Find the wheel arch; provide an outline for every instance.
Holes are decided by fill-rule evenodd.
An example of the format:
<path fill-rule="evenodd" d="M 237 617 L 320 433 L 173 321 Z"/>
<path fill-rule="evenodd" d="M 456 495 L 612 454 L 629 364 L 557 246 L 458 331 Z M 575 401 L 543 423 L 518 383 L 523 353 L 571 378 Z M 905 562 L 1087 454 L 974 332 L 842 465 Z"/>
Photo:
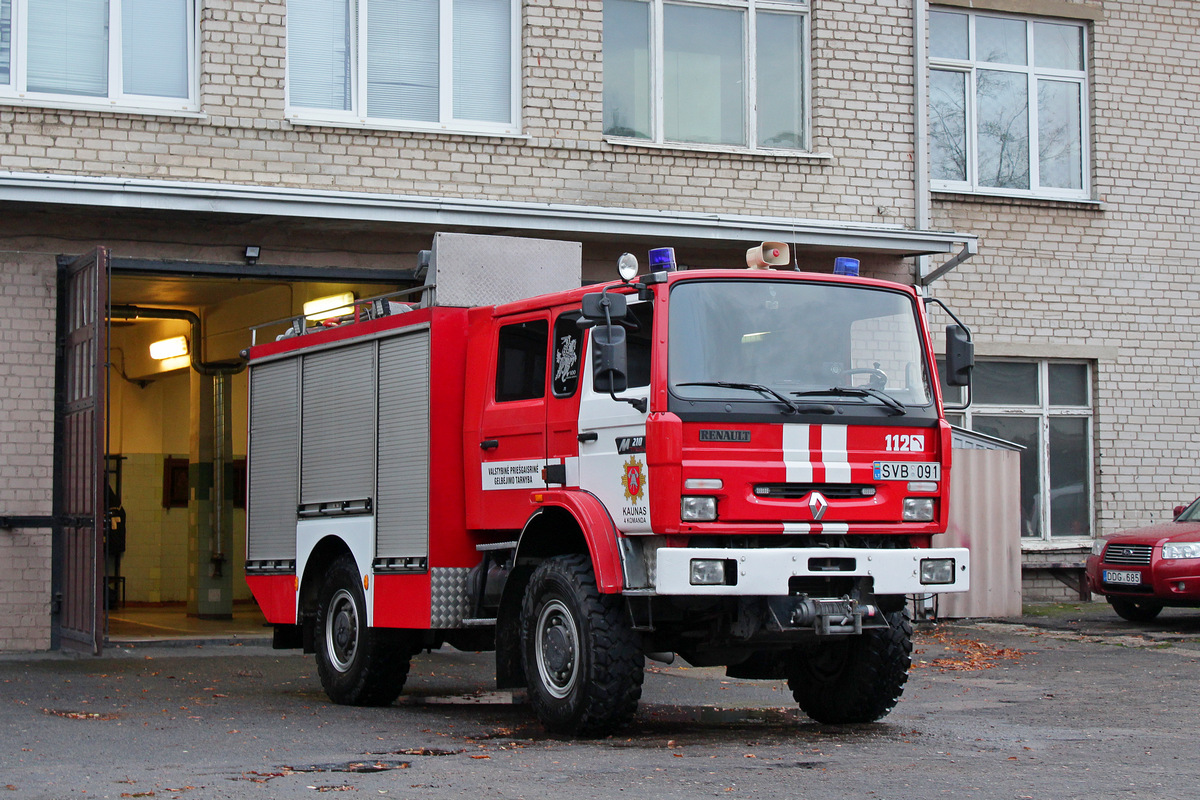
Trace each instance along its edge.
<path fill-rule="evenodd" d="M 352 549 L 346 541 L 336 535 L 328 535 L 318 541 L 308 553 L 299 584 L 299 594 L 297 600 L 298 619 L 301 624 L 311 621 L 316 612 L 319 592 L 324 574 L 332 563 L 339 557 L 346 554 L 354 555 Z"/>
<path fill-rule="evenodd" d="M 528 519 L 519 536 L 511 573 L 506 580 L 497 617 L 497 681 L 500 688 L 523 686 L 525 682 L 519 649 L 519 626 L 522 603 L 531 576 L 538 565 L 547 559 L 564 555 L 586 555 L 592 564 L 598 590 L 602 593 L 615 594 L 624 589 L 624 575 L 616 539 L 617 531 L 605 509 L 594 496 L 583 492 L 548 492 L 542 494 L 543 502 Z"/>

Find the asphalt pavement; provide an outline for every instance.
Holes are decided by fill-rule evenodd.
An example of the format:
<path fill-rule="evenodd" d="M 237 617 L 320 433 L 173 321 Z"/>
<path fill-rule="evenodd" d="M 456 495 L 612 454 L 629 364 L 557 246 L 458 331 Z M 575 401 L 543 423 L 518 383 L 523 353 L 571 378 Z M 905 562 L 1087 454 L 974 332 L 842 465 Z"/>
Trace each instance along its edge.
<path fill-rule="evenodd" d="M 1196 798 L 1200 781 L 1193 728 L 1198 712 L 1195 689 L 1200 661 L 1200 612 L 1168 610 L 1154 623 L 1139 626 L 1119 619 L 1102 602 L 1029 607 L 1020 619 L 921 623 L 917 630 L 910 681 L 900 705 L 879 724 L 832 727 L 812 723 L 796 709 L 783 683 L 728 679 L 721 670 L 648 662 L 644 695 L 635 722 L 616 735 L 593 741 L 547 736 L 519 695 L 493 689 L 491 654 L 444 649 L 416 657 L 404 696 L 388 709 L 332 706 L 321 693 L 312 657 L 271 650 L 261 638 L 112 647 L 100 658 L 52 654 L 0 657 L 0 798 L 296 798 L 336 792 L 359 797 L 442 798 L 620 798 L 636 793 L 662 798 L 725 797 L 807 799 L 1047 798 Z"/>

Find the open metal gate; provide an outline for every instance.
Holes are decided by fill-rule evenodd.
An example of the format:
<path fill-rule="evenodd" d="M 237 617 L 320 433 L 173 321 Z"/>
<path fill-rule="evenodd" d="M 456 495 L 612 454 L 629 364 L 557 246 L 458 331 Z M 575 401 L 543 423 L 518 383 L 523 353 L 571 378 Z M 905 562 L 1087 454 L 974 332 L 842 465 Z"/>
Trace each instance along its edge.
<path fill-rule="evenodd" d="M 56 402 L 53 593 L 56 615 L 53 637 L 54 645 L 100 654 L 104 633 L 104 527 L 106 523 L 105 430 L 109 250 L 101 248 L 73 260 L 60 259 L 58 294 L 58 354 L 56 370 Z"/>

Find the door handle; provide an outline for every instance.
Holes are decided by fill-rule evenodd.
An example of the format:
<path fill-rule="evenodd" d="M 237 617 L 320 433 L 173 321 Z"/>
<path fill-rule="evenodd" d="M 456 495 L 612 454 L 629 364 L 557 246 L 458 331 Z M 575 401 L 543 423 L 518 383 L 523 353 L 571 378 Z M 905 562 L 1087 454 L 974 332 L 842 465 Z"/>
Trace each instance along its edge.
<path fill-rule="evenodd" d="M 598 433 L 595 431 L 589 431 L 578 434 L 577 439 L 580 443 L 587 442 L 594 442 L 598 440 Z"/>
<path fill-rule="evenodd" d="M 485 450 L 489 450 L 497 448 L 500 442 L 496 439 L 487 439 L 480 442 L 481 449 Z"/>

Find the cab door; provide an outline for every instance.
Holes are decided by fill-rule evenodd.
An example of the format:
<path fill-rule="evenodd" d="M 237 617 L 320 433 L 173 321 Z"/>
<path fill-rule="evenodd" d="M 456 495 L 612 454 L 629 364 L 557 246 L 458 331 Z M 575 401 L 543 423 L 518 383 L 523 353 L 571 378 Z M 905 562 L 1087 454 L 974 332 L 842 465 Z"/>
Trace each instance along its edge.
<path fill-rule="evenodd" d="M 467 375 L 467 381 L 486 381 L 488 386 L 483 401 L 479 434 L 480 480 L 468 525 L 473 528 L 492 529 L 521 529 L 531 512 L 529 492 L 547 487 L 543 472 L 546 466 L 546 405 L 550 335 L 550 313 L 543 311 L 509 317 L 496 324 L 489 375 Z"/>
<path fill-rule="evenodd" d="M 646 413 L 629 403 L 595 391 L 592 385 L 592 369 L 584 369 L 578 413 L 579 467 L 579 485 L 595 495 L 604 504 L 618 529 L 627 533 L 647 533 L 651 531 L 648 492 L 650 476 L 646 461 Z M 653 320 L 651 302 L 629 302 L 627 319 L 628 388 L 616 397 L 648 399 L 651 381 L 652 329 Z"/>
<path fill-rule="evenodd" d="M 578 458 L 584 439 L 580 439 L 579 416 L 585 335 L 578 323 L 581 317 L 579 308 L 558 309 L 553 320 L 551 341 L 550 388 L 547 399 L 547 445 L 548 463 L 546 477 L 549 486 L 579 486 Z"/>

